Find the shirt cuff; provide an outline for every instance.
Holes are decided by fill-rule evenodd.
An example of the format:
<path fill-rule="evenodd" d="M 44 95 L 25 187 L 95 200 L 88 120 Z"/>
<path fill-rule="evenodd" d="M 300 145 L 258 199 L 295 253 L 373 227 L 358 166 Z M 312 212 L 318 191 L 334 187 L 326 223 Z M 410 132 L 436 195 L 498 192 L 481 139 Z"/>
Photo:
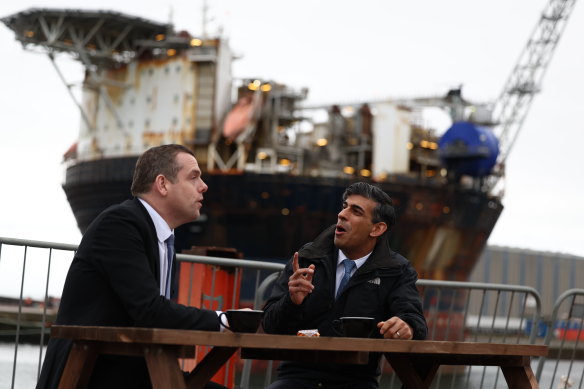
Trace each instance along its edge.
<path fill-rule="evenodd" d="M 224 312 L 220 311 L 216 311 L 220 321 L 220 327 L 219 325 L 220 331 L 220 332 L 224 332 L 226 330 L 225 326 L 228 326 L 228 323 L 226 315 L 220 315 Z"/>

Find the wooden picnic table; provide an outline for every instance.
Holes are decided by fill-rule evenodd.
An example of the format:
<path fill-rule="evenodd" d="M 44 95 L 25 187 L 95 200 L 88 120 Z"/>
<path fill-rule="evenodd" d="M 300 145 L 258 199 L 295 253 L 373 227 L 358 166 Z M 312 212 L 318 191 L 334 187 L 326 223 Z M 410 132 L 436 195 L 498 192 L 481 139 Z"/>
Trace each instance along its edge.
<path fill-rule="evenodd" d="M 547 355 L 547 347 L 538 345 L 500 344 L 468 342 L 436 341 L 418 341 L 330 337 L 303 337 L 287 335 L 278 335 L 144 328 L 73 326 L 54 325 L 51 329 L 51 337 L 73 339 L 73 345 L 59 385 L 59 389 L 84 388 L 90 377 L 96 359 L 99 354 L 113 354 L 141 356 L 145 358 L 154 389 L 161 388 L 198 389 L 203 387 L 234 353 L 241 349 L 242 358 L 277 360 L 326 361 L 342 363 L 367 363 L 369 352 L 379 352 L 383 354 L 402 382 L 404 389 L 423 389 L 429 387 L 440 365 L 465 365 L 500 366 L 510 389 L 540 388 L 530 366 L 530 358 Z M 195 346 L 213 346 L 186 379 L 180 368 L 178 358 L 194 357 Z"/>

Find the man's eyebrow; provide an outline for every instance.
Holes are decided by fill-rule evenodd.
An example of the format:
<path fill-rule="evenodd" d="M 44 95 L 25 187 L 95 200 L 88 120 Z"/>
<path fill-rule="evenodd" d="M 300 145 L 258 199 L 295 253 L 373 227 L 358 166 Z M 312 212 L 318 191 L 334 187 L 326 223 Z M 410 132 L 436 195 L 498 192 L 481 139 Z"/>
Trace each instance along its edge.
<path fill-rule="evenodd" d="M 365 210 L 360 206 L 356 204 L 348 204 L 347 202 L 348 207 L 353 208 L 351 209 L 359 210 L 363 212 L 365 212 Z"/>

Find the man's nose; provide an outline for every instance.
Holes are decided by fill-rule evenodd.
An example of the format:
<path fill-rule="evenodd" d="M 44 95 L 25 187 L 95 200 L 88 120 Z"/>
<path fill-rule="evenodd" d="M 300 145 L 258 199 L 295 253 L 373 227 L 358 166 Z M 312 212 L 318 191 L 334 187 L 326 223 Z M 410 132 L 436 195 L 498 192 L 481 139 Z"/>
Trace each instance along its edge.
<path fill-rule="evenodd" d="M 208 187 L 206 183 L 201 179 L 202 186 L 201 193 L 205 193 L 208 189 Z"/>

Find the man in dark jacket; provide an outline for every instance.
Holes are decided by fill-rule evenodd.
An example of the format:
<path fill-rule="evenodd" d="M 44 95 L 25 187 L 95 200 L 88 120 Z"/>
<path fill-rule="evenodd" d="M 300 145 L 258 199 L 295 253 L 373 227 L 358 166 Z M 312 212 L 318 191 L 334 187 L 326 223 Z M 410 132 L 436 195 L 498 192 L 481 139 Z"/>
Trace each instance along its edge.
<path fill-rule="evenodd" d="M 395 224 L 395 212 L 390 197 L 379 188 L 361 181 L 348 187 L 343 195 L 343 208 L 338 215 L 337 224 L 326 229 L 314 241 L 303 246 L 286 266 L 264 308 L 263 328 L 267 333 L 294 334 L 303 329 L 318 329 L 321 336 L 340 336 L 337 323 L 339 318 L 349 316 L 374 317 L 377 327 L 374 337 L 390 339 L 425 339 L 427 328 L 418 291 L 416 287 L 417 274 L 407 259 L 390 249 L 386 234 Z M 268 389 L 340 388 L 353 389 L 377 388 L 380 371 L 380 354 L 374 353 L 366 365 L 347 365 L 328 363 L 306 363 L 286 361 L 281 363 L 277 380 Z"/>
<path fill-rule="evenodd" d="M 137 162 L 132 185 L 132 193 L 136 198 L 108 208 L 95 219 L 84 234 L 66 278 L 56 322 L 63 325 L 124 326 L 189 329 L 219 331 L 220 325 L 218 312 L 179 305 L 170 299 L 174 295 L 173 278 L 176 269 L 172 245 L 174 228 L 198 218 L 207 186 L 201 178 L 201 172 L 192 151 L 180 145 L 164 145 L 147 150 Z M 144 358 L 124 356 L 103 355 L 98 357 L 89 384 L 90 388 L 138 388 L 142 389 L 151 387 Z M 37 389 L 57 388 L 72 344 L 69 339 L 50 339 Z M 224 387 L 210 383 L 208 387 Z"/>

